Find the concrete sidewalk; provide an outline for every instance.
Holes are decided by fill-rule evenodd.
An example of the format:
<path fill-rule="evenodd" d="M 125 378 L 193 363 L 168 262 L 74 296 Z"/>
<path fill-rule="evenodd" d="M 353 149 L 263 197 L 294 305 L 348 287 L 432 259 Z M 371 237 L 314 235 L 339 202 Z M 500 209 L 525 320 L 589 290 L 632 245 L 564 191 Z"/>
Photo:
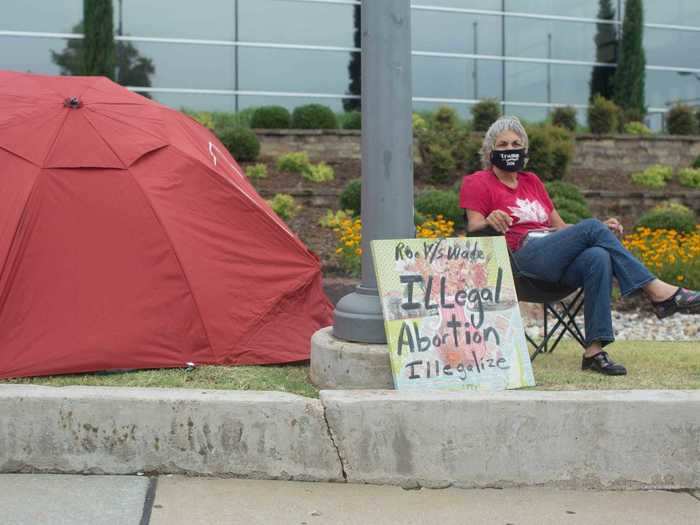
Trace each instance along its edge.
<path fill-rule="evenodd" d="M 0 522 L 6 525 L 81 524 L 168 525 L 226 524 L 265 525 L 335 525 L 364 524 L 371 525 L 440 523 L 444 525 L 471 523 L 504 525 L 551 524 L 654 524 L 695 525 L 700 515 L 700 493 L 655 491 L 573 491 L 533 488 L 496 490 L 429 489 L 406 490 L 396 487 L 347 484 L 200 478 L 162 475 L 159 479 L 133 476 L 104 476 L 9 474 L 0 476 Z"/>

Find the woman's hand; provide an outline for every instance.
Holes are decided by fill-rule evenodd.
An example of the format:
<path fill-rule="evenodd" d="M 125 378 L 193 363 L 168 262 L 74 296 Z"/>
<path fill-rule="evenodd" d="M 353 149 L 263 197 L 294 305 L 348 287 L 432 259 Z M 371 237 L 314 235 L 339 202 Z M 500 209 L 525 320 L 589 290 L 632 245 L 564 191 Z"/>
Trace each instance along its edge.
<path fill-rule="evenodd" d="M 622 236 L 623 234 L 623 228 L 619 221 L 615 218 L 610 218 L 603 222 L 608 226 L 608 228 L 614 233 L 618 236 Z"/>
<path fill-rule="evenodd" d="M 505 233 L 512 224 L 513 220 L 507 213 L 501 210 L 495 210 L 486 217 L 486 222 L 493 228 L 497 231 L 501 233 Z"/>

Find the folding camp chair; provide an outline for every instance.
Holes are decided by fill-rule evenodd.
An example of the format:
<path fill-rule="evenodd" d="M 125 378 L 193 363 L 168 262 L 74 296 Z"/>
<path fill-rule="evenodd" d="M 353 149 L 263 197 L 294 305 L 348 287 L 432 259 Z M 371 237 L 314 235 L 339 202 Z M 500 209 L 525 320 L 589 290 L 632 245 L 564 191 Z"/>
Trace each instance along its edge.
<path fill-rule="evenodd" d="M 575 319 L 583 305 L 583 289 L 572 288 L 560 283 L 553 283 L 528 277 L 520 274 L 509 250 L 517 297 L 519 301 L 543 304 L 543 322 L 544 334 L 542 340 L 537 342 L 525 331 L 525 337 L 534 349 L 530 357 L 533 361 L 540 353 L 553 352 L 563 337 L 567 333 L 584 348 L 585 346 L 583 334 Z M 500 236 L 504 235 L 489 227 L 466 234 L 471 237 L 492 236 Z M 553 318 L 554 324 L 550 325 L 550 314 Z M 566 301 L 571 295 L 573 299 Z M 465 224 L 467 219 L 465 213 Z"/>

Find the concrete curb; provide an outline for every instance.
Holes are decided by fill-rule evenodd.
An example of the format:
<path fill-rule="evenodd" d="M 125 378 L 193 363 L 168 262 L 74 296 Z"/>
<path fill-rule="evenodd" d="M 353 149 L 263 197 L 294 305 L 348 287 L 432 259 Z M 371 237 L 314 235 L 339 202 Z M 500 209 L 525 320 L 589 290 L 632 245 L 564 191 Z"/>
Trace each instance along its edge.
<path fill-rule="evenodd" d="M 178 473 L 237 476 L 252 478 L 321 481 L 342 481 L 343 477 L 337 453 L 328 432 L 321 403 L 317 400 L 279 392 L 211 391 L 179 389 L 146 389 L 87 387 L 56 387 L 0 385 L 0 472 L 20 472 L 97 473 L 124 474 L 138 472 Z"/>
<path fill-rule="evenodd" d="M 0 473 L 25 472 L 124 474 L 137 472 L 170 473 L 290 480 L 331 481 L 435 487 L 479 487 L 544 486 L 581 489 L 700 489 L 700 391 L 631 391 L 455 393 L 446 392 L 404 393 L 393 391 L 321 391 L 321 401 L 278 392 L 215 391 L 208 390 L 0 385 Z"/>
<path fill-rule="evenodd" d="M 610 391 L 562 392 L 507 391 L 493 394 L 461 393 L 401 393 L 393 391 L 322 391 L 321 398 L 349 482 L 437 487 L 456 486 L 468 488 L 547 485 L 563 488 L 628 489 L 651 488 L 681 489 L 700 487 L 700 391 Z"/>

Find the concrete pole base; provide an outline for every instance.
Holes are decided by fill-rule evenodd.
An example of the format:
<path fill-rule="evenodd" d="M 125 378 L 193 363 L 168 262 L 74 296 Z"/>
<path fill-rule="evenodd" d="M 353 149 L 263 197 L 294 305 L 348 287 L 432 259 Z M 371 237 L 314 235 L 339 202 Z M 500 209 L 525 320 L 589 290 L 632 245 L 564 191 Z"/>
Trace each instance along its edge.
<path fill-rule="evenodd" d="M 359 285 L 354 292 L 345 296 L 337 303 L 334 316 L 333 336 L 348 341 L 372 344 L 386 344 L 386 338 L 383 318 L 377 288 L 369 288 Z"/>
<path fill-rule="evenodd" d="M 310 377 L 313 384 L 322 389 L 394 389 L 390 365 L 389 356 L 386 344 L 355 343 L 336 338 L 332 333 L 332 327 L 327 327 L 317 331 L 312 337 L 311 344 Z"/>

